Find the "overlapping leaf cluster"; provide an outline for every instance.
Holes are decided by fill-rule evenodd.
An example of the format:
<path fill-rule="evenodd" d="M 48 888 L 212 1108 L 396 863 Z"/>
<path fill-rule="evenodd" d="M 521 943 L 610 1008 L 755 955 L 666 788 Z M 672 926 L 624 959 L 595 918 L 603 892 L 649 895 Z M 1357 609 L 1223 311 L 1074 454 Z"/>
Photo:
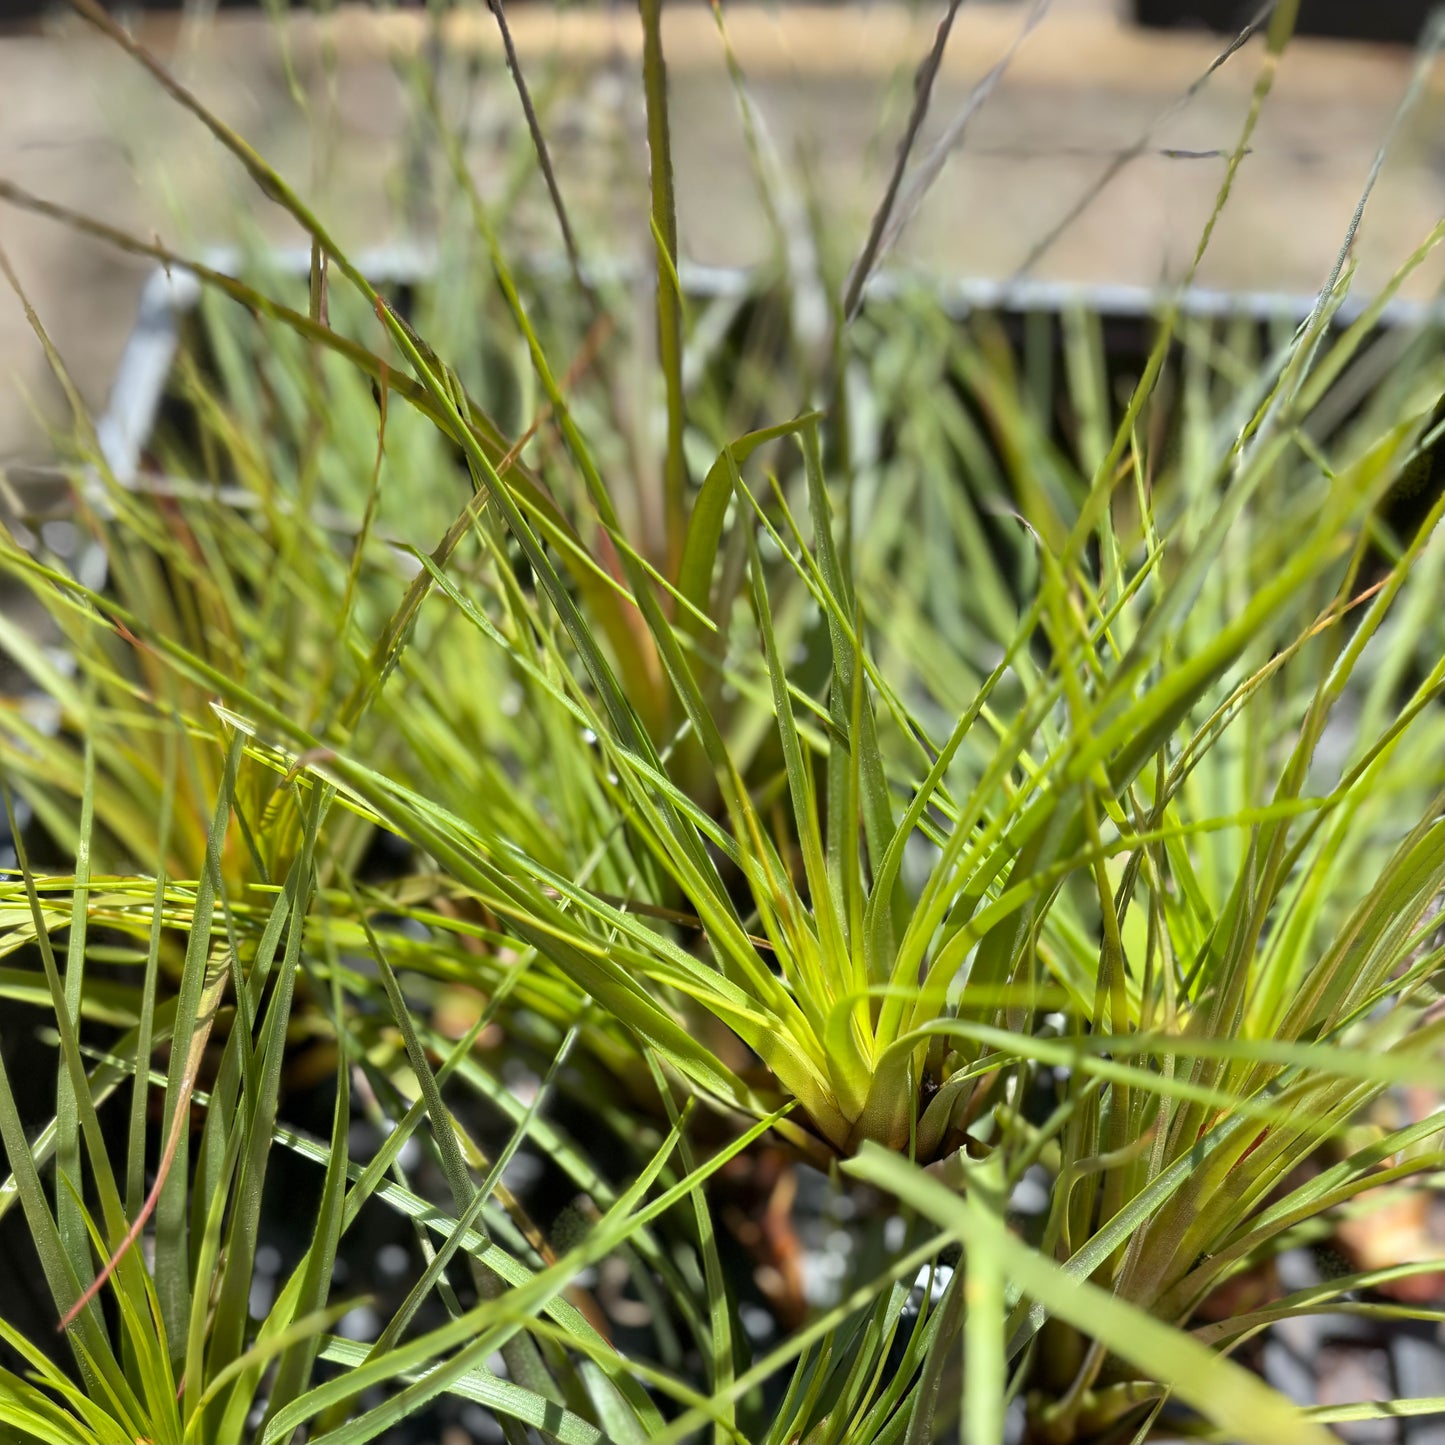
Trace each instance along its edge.
<path fill-rule="evenodd" d="M 551 1440 L 932 1440 L 960 1410 L 966 1439 L 997 1439 L 1007 1400 L 1025 1390 L 1041 1440 L 1147 1428 L 1172 1398 L 1234 1440 L 1331 1439 L 1227 1356 L 1267 1324 L 1431 1265 L 1409 1261 L 1205 1326 L 1195 1314 L 1220 1285 L 1442 1169 L 1439 1115 L 1383 1122 L 1379 1102 L 1439 1072 L 1443 829 L 1439 317 L 1380 333 L 1383 306 L 1445 238 L 1439 227 L 1351 326 L 1334 324 L 1350 278 L 1337 276 L 1305 323 L 1274 337 L 1166 311 L 1142 376 L 1115 397 L 1089 317 L 1067 314 L 1057 391 L 979 322 L 961 328 L 923 294 L 868 305 L 815 375 L 803 346 L 705 350 L 731 319 L 686 317 L 666 164 L 652 167 L 658 266 L 658 446 L 612 404 L 630 336 L 621 300 L 586 282 L 566 301 L 514 268 L 447 127 L 436 128 L 469 229 L 407 321 L 261 158 L 98 13 L 313 239 L 310 307 L 200 267 L 203 280 L 253 312 L 216 311 L 179 380 L 196 433 L 156 442 L 164 475 L 123 487 L 82 433 L 77 508 L 107 562 L 105 585 L 7 534 L 0 563 L 38 597 L 65 637 L 65 666 L 6 621 L 0 642 L 59 711 L 58 732 L 11 707 L 0 728 L 4 780 L 75 867 L 54 877 L 28 861 L 0 885 L 0 991 L 54 1017 L 55 1118 L 36 1135 L 0 1071 L 1 1214 L 21 1210 L 74 1356 L 70 1372 L 9 1325 L 0 1328 L 31 1374 L 0 1374 L 0 1419 L 29 1440 L 370 1439 L 448 1390 Z M 880 1215 L 841 1298 L 750 1362 L 713 1217 L 714 1176 L 771 1133 L 855 1195 L 861 1180 L 906 1211 L 905 1246 L 879 1265 Z M 417 1279 L 374 1340 L 343 1339 L 331 1265 L 363 1209 L 415 1222 Z M 324 1173 L 304 1262 L 261 1319 L 249 1307 L 264 1193 L 291 1167 Z M 554 1250 L 502 1180 L 518 1150 L 543 1150 L 596 1208 L 583 1242 Z M 619 1256 L 651 1290 L 656 1357 L 621 1351 L 577 1280 Z M 287 1128 L 283 1080 L 298 1035 L 322 1038 L 335 1087 L 329 1142 Z M 561 1090 L 638 1149 L 626 1178 L 546 1115 Z M 668 152 L 659 14 L 643 6 L 652 156 Z M 546 1072 L 524 1104 L 475 1044 L 491 1031 Z M 1049 1205 L 1030 1244 L 1009 1229 L 1018 1184 L 1043 1170 Z M 448 1201 L 427 1200 L 401 1160 L 421 1138 Z M 372 1158 L 348 1152 L 355 1108 L 386 1127 Z M 432 1010 L 461 989 L 476 1009 L 457 1039 Z M 406 845 L 394 875 L 377 882 L 369 863 L 383 834 Z M 506 1124 L 499 1152 L 466 1122 L 479 1103 Z M 736 436 L 723 379 L 748 386 L 748 432 Z M 121 1150 L 106 1131 L 114 1095 L 129 1099 Z M 1271 28 L 1259 100 L 1289 26 Z"/>

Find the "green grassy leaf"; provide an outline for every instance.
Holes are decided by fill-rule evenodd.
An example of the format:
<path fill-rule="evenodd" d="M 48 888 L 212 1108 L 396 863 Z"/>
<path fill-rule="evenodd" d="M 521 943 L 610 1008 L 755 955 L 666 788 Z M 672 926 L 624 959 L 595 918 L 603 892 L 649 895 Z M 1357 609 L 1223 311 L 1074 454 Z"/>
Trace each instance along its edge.
<path fill-rule="evenodd" d="M 1075 1326 L 1156 1380 L 1166 1383 L 1177 1395 L 1235 1439 L 1248 1442 L 1329 1441 L 1329 1433 L 1303 1417 L 1295 1407 L 1249 1372 L 1200 1346 L 1196 1341 L 1086 1281 L 1069 1277 L 1058 1266 L 1014 1238 L 997 1218 L 969 1197 L 961 1197 L 923 1171 L 875 1147 L 866 1146 L 858 1157 L 844 1164 L 844 1171 L 897 1195 L 962 1241 L 968 1254 L 981 1251 L 1021 1289 L 1044 1304 L 1049 1313 Z"/>

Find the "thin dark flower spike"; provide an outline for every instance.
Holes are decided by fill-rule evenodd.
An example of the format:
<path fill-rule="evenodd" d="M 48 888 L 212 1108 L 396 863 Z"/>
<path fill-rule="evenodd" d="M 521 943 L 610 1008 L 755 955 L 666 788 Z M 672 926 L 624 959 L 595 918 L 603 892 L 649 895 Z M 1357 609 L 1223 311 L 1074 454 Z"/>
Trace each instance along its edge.
<path fill-rule="evenodd" d="M 844 321 L 852 320 L 860 306 L 864 287 L 878 257 L 911 154 L 929 110 L 933 87 L 940 69 L 953 23 L 962 0 L 948 0 L 947 8 L 939 23 L 932 48 L 919 66 L 914 83 L 914 104 L 896 154 L 893 170 L 883 197 L 873 217 L 865 244 L 848 278 L 842 308 Z"/>
<path fill-rule="evenodd" d="M 894 248 L 903 232 L 916 214 L 942 170 L 950 153 L 959 145 L 970 122 L 995 90 L 1022 46 L 1042 22 L 1053 0 L 1034 0 L 1032 7 L 1006 51 L 973 88 L 960 110 L 918 165 L 907 192 L 881 237 L 875 265 Z"/>
<path fill-rule="evenodd" d="M 507 20 L 503 0 L 488 0 L 489 7 L 497 23 L 508 66 L 514 81 L 537 156 L 560 228 L 570 267 L 576 285 L 594 313 L 600 312 L 601 306 L 583 271 L 579 250 L 563 199 L 538 115 L 522 70 Z"/>
<path fill-rule="evenodd" d="M 1093 202 L 1124 167 L 1150 151 L 1152 138 L 1159 128 L 1181 111 L 1208 82 L 1215 72 L 1243 47 L 1274 10 L 1277 0 L 1265 0 L 1253 17 L 1178 98 L 1150 122 L 1132 145 L 1115 153 L 1101 175 L 1030 250 L 1009 279 L 1010 285 L 1021 281 L 1073 223 Z M 1166 151 L 1162 154 L 1195 157 L 1192 153 Z M 1231 151 L 1202 153 L 1210 156 L 1218 154 L 1227 159 Z"/>

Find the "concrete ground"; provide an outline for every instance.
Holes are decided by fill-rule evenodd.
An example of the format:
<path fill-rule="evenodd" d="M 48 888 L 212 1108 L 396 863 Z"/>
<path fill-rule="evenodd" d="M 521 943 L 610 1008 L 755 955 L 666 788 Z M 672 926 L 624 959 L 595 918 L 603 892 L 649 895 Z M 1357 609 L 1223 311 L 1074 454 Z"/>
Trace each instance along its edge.
<path fill-rule="evenodd" d="M 1114 0 L 1056 0 L 981 108 L 900 246 L 902 258 L 950 276 L 1008 277 L 1164 112 L 1145 153 L 1121 168 L 1031 267 L 1036 277 L 1149 285 L 1183 274 L 1225 173 L 1219 157 L 1178 155 L 1234 148 L 1264 64 L 1257 38 L 1181 105 L 1221 45 L 1206 34 L 1140 32 L 1123 23 Z M 404 176 L 424 156 L 398 60 L 425 53 L 440 65 L 449 112 L 468 106 L 468 159 L 490 190 L 521 119 L 486 9 L 451 15 L 434 46 L 418 14 L 343 7 L 323 21 L 307 14 L 279 28 L 261 15 L 229 12 L 213 23 L 145 16 L 140 37 L 306 194 L 345 245 L 363 246 L 426 233 L 430 219 L 410 213 Z M 75 16 L 60 17 L 29 33 L 0 34 L 0 178 L 185 251 L 250 230 L 285 239 L 296 234 L 218 145 L 128 58 Z M 1310 293 L 1322 283 L 1417 63 L 1407 51 L 1302 39 L 1289 47 L 1198 279 L 1209 286 Z M 821 198 L 826 243 L 851 256 L 882 187 L 910 102 L 913 68 L 929 46 L 937 14 L 875 4 L 839 7 L 728 7 L 728 31 L 783 170 L 807 177 Z M 592 248 L 637 255 L 648 243 L 637 11 L 630 7 L 566 12 L 518 4 L 511 23 L 533 89 L 544 95 L 562 183 Z M 700 262 L 747 263 L 766 253 L 766 229 L 716 25 L 707 5 L 675 5 L 667 17 L 682 250 Z M 0 243 L 91 407 L 102 405 L 147 266 L 42 218 L 0 205 Z M 1378 287 L 1445 212 L 1445 81 L 1438 58 L 1416 103 L 1397 128 L 1357 242 L 1360 287 Z M 60 399 L 18 302 L 0 289 L 0 464 L 44 459 Z M 922 149 L 939 134 L 1023 28 L 1033 0 L 976 0 L 959 10 Z M 1407 289 L 1428 296 L 1445 278 L 1438 255 Z"/>

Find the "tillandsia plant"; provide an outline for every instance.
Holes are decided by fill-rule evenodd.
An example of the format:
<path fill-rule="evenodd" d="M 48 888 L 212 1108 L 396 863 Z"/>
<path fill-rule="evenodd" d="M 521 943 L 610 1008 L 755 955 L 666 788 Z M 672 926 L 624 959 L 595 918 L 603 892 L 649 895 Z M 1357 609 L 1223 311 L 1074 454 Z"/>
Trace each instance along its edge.
<path fill-rule="evenodd" d="M 1 1224 L 22 1217 L 72 1357 L 1 1321 L 0 1421 L 22 1440 L 368 1440 L 450 1397 L 475 1403 L 510 1441 L 994 1441 L 1018 1399 L 1036 1441 L 1144 1438 L 1159 1424 L 1234 1441 L 1330 1440 L 1329 1421 L 1441 1409 L 1431 1399 L 1298 1411 L 1230 1356 L 1273 1322 L 1329 1308 L 1437 1320 L 1441 1312 L 1346 1297 L 1442 1266 L 1411 1259 L 1221 1313 L 1225 1289 L 1352 1214 L 1436 1183 L 1445 1167 L 1438 1102 L 1402 1120 L 1381 1106 L 1438 1076 L 1445 860 L 1441 571 L 1445 346 L 1438 311 L 1380 338 L 1383 307 L 1445 240 L 1439 225 L 1350 326 L 1335 324 L 1351 278 L 1341 264 L 1304 323 L 1261 349 L 1258 334 L 1165 310 L 1141 374 L 1116 398 L 1087 315 L 1066 315 L 1060 390 L 1038 387 L 986 322 L 950 322 L 926 293 L 870 301 L 866 281 L 937 164 L 906 171 L 955 7 L 922 66 L 894 181 L 848 278 L 785 271 L 792 297 L 832 280 L 831 337 L 708 352 L 680 276 L 659 6 L 641 5 L 656 284 L 656 395 L 617 404 L 626 305 L 582 266 L 536 108 L 507 41 L 536 165 L 561 224 L 574 293 L 515 268 L 429 77 L 414 77 L 468 240 L 409 314 L 359 269 L 288 183 L 90 0 L 75 2 L 223 143 L 312 242 L 307 307 L 4 185 L 1 194 L 191 273 L 251 315 L 215 312 L 177 379 L 195 417 L 190 438 L 156 438 L 161 476 L 113 477 L 78 408 L 76 508 L 107 563 L 104 584 L 7 532 L 0 561 L 62 627 L 73 676 L 7 622 L 0 643 L 61 710 L 55 737 L 8 708 L 0 732 L 7 814 L 20 794 L 72 870 L 41 872 L 17 826 L 17 867 L 0 885 L 0 994 L 45 1012 L 54 1112 L 38 1133 L 0 1066 Z M 824 1169 L 856 1250 L 851 1274 L 810 1313 L 779 1306 L 753 1357 L 728 1190 L 778 1152 Z M 374 1221 L 405 1227 L 406 1283 L 364 1330 L 334 1271 Z M 269 1303 L 255 1293 L 267 1204 L 300 1168 L 316 1173 L 304 1248 Z M 1294 18 L 1286 3 L 1269 20 L 1255 101 L 1224 175 L 1222 209 Z M 578 1199 L 544 1222 L 508 1168 L 540 1153 Z M 465 312 L 516 343 L 464 358 L 427 321 Z M 741 73 L 727 52 L 773 214 L 789 217 Z M 327 1078 L 327 1138 L 287 1123 L 287 1105 Z M 1043 1177 L 1046 1204 L 1025 1218 L 1020 1188 Z M 372 866 L 376 839 L 400 840 L 385 877 Z"/>

